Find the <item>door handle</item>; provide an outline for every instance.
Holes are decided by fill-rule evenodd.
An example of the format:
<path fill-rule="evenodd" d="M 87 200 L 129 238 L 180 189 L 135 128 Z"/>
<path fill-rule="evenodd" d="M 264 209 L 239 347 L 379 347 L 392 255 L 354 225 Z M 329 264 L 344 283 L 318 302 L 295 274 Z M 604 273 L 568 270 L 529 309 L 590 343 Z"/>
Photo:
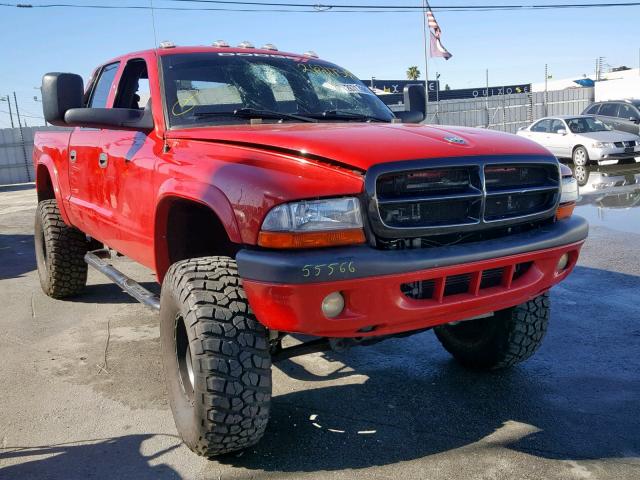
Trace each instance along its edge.
<path fill-rule="evenodd" d="M 103 152 L 99 154 L 98 163 L 99 167 L 103 169 L 107 167 L 108 165 L 108 155 L 104 152 Z"/>
<path fill-rule="evenodd" d="M 69 156 L 71 163 L 75 163 L 77 159 L 77 154 L 75 150 L 71 150 L 69 154 Z"/>

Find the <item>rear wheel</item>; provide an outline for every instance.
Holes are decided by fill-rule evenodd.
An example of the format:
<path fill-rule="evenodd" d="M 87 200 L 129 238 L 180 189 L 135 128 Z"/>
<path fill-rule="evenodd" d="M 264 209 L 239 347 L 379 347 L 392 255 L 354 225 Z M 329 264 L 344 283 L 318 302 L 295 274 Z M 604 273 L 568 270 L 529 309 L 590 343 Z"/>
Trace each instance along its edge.
<path fill-rule="evenodd" d="M 587 151 L 583 146 L 579 146 L 574 149 L 572 158 L 574 165 L 579 166 L 586 166 L 589 161 L 589 156 Z"/>
<path fill-rule="evenodd" d="M 188 447 L 199 455 L 210 457 L 243 449 L 256 444 L 263 435 L 268 422 L 271 394 L 271 363 L 267 331 L 256 319 L 250 308 L 244 292 L 235 261 L 227 257 L 208 257 L 177 262 L 169 270 L 162 285 L 160 320 L 162 358 L 172 411 L 178 432 Z"/>
<path fill-rule="evenodd" d="M 82 232 L 66 224 L 61 216 L 56 200 L 44 200 L 39 202 L 36 212 L 34 235 L 37 266 L 42 290 L 48 295 L 54 298 L 66 298 L 81 293 L 86 287 L 88 266 L 84 260 L 84 256 L 88 249 L 89 243 Z"/>
<path fill-rule="evenodd" d="M 540 346 L 548 326 L 550 306 L 548 292 L 520 305 L 497 312 L 490 317 L 440 326 L 434 329 L 437 337 L 445 348 L 459 362 L 466 367 L 473 369 L 498 369 L 510 367 L 529 358 Z"/>

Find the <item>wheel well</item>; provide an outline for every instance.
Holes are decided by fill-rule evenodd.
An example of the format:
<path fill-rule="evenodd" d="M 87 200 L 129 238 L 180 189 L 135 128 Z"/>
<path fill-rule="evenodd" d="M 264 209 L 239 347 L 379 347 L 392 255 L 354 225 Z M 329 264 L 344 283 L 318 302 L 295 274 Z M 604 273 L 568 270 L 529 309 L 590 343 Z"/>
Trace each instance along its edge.
<path fill-rule="evenodd" d="M 228 256 L 233 258 L 241 246 L 230 241 L 224 226 L 213 210 L 203 204 L 189 200 L 177 198 L 164 199 L 158 209 L 158 218 L 156 222 L 156 243 L 156 266 L 160 280 L 170 265 L 180 260 L 208 256 Z"/>
<path fill-rule="evenodd" d="M 575 152 L 576 149 L 581 147 L 582 148 L 586 150 L 586 148 L 582 145 L 575 145 L 573 149 L 572 150 L 572 155 L 574 151 Z"/>
<path fill-rule="evenodd" d="M 55 199 L 55 194 L 52 181 L 48 170 L 45 165 L 40 164 L 37 168 L 36 183 L 37 194 L 38 202 L 45 200 Z"/>

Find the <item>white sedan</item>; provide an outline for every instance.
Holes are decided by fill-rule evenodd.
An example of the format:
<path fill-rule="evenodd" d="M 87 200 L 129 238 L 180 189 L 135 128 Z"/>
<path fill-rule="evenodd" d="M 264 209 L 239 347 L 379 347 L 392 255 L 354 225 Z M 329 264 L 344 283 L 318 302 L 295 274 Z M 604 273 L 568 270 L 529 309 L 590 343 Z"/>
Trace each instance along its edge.
<path fill-rule="evenodd" d="M 576 166 L 583 166 L 591 161 L 603 165 L 615 163 L 620 160 L 629 159 L 640 156 L 640 137 L 634 134 L 613 130 L 595 117 L 586 115 L 579 115 L 575 116 L 564 116 L 548 117 L 538 120 L 528 127 L 521 128 L 517 134 L 535 141 L 550 150 L 556 157 L 571 159 Z"/>

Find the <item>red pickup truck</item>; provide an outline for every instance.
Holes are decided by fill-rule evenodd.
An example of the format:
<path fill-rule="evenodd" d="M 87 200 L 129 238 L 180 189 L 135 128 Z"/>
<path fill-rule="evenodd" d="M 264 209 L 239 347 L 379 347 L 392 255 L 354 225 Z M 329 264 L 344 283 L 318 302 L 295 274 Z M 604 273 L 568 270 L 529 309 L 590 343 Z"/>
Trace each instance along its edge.
<path fill-rule="evenodd" d="M 220 41 L 212 47 L 176 47 L 172 45 L 117 57 L 96 69 L 85 90 L 81 76 L 67 73 L 49 73 L 42 78 L 43 107 L 46 121 L 72 130 L 37 133 L 34 152 L 38 200 L 35 230 L 38 271 L 43 291 L 56 299 L 80 294 L 86 285 L 88 265 L 94 266 L 147 306 L 160 311 L 161 354 L 178 433 L 193 451 L 209 457 L 254 445 L 265 432 L 270 410 L 272 361 L 312 351 L 368 344 L 433 328 L 444 347 L 463 365 L 480 370 L 508 367 L 529 357 L 539 346 L 549 321 L 549 289 L 571 273 L 589 229 L 585 220 L 572 214 L 578 191 L 570 171 L 543 147 L 512 135 L 485 130 L 422 125 L 425 90 L 415 87 L 406 92 L 408 110 L 394 114 L 348 70 L 319 59 L 312 52 L 302 55 L 278 52 L 271 44 L 257 50 L 247 43 L 233 48 Z M 154 271 L 162 286 L 159 298 L 120 272 L 107 260 L 115 253 L 125 255 Z M 293 332 L 313 339 L 284 349 L 282 337 Z"/>

